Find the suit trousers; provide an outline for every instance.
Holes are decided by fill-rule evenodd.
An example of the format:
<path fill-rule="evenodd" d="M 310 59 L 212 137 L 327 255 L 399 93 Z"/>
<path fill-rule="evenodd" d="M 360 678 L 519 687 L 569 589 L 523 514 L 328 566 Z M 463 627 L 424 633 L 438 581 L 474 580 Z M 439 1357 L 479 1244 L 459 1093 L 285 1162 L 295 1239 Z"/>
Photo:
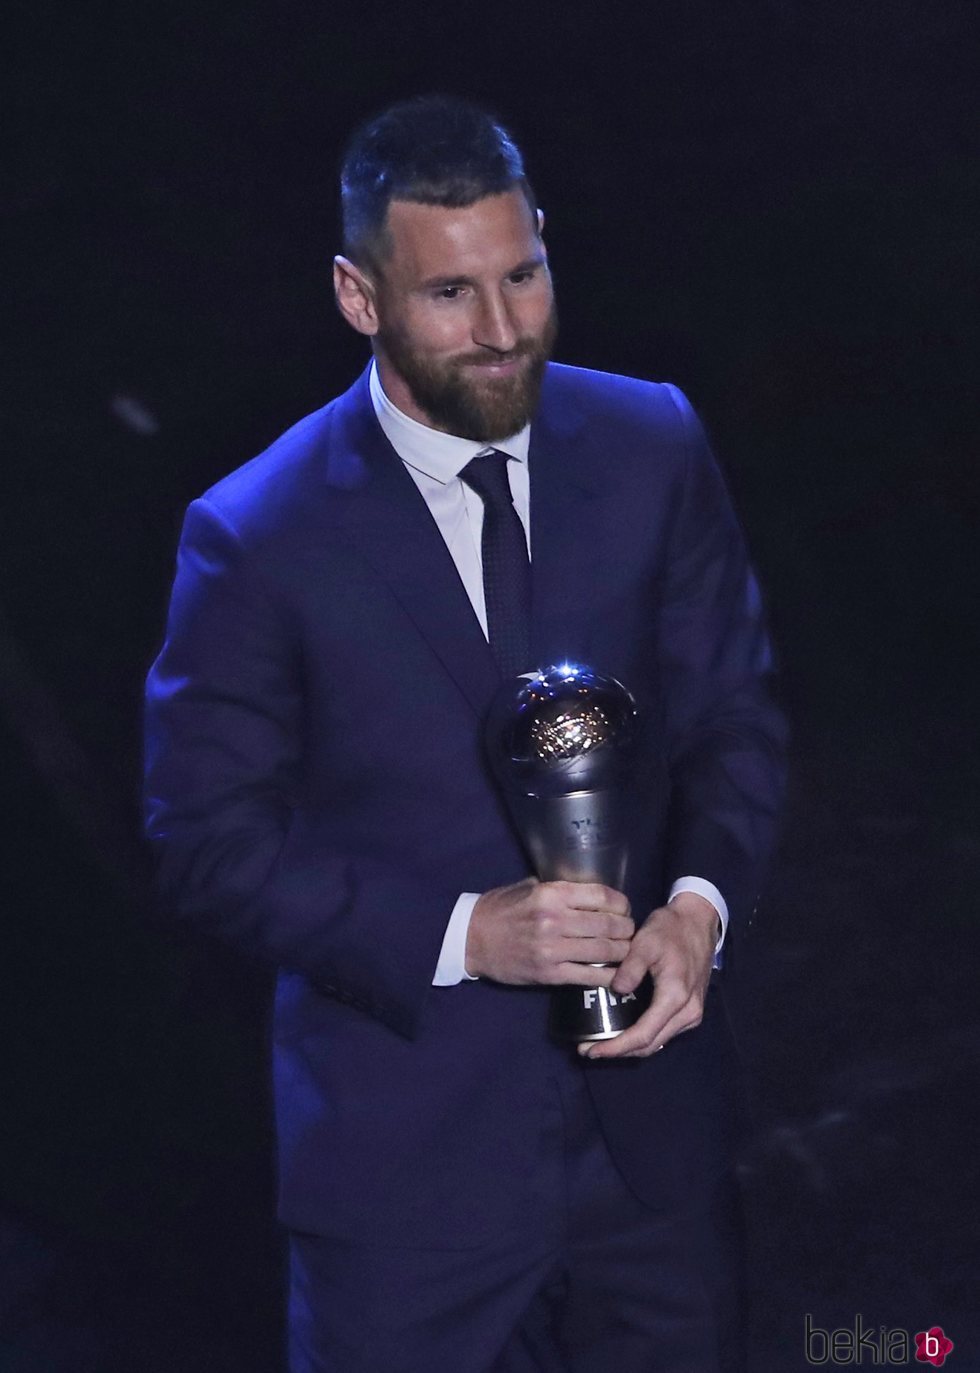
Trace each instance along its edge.
<path fill-rule="evenodd" d="M 550 1084 L 553 1131 L 540 1161 L 551 1205 L 551 1222 L 476 1248 L 419 1249 L 407 1241 L 404 1247 L 294 1233 L 290 1235 L 289 1373 L 610 1373 L 744 1373 L 743 1249 L 740 1207 L 734 1177 L 724 1178 L 713 1191 L 666 1212 L 650 1210 L 628 1189 L 609 1155 L 580 1065 L 572 1057 Z"/>

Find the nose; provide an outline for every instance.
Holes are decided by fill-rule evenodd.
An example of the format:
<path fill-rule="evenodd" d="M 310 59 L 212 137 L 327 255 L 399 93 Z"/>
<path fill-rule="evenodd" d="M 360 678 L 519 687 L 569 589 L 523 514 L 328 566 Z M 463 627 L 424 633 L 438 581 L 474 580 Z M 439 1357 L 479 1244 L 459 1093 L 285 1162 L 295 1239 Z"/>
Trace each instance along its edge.
<path fill-rule="evenodd" d="M 510 352 L 516 344 L 519 335 L 511 315 L 508 303 L 500 292 L 489 293 L 482 299 L 480 312 L 475 320 L 473 334 L 474 342 L 501 354 Z"/>

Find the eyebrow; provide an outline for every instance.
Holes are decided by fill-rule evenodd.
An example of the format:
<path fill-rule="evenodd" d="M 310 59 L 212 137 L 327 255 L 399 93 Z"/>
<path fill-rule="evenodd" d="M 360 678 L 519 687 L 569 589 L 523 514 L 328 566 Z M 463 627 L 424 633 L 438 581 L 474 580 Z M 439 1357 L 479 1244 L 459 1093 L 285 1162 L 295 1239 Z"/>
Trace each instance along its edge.
<path fill-rule="evenodd" d="M 473 286 L 477 284 L 476 279 L 466 275 L 439 276 L 427 279 L 420 284 L 419 290 L 429 290 L 442 288 L 450 286 Z M 546 261 L 543 253 L 526 259 L 508 269 L 504 275 L 509 276 L 541 267 Z"/>

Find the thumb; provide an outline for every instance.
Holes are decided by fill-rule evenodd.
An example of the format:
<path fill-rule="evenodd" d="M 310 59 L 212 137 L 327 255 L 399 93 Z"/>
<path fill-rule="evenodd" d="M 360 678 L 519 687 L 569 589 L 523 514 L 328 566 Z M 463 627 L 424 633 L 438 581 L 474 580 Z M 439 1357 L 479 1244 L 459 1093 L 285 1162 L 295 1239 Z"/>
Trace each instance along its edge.
<path fill-rule="evenodd" d="M 626 994 L 636 990 L 649 968 L 649 962 L 635 940 L 630 951 L 617 970 L 613 978 L 611 985 L 612 990 L 618 994 Z"/>

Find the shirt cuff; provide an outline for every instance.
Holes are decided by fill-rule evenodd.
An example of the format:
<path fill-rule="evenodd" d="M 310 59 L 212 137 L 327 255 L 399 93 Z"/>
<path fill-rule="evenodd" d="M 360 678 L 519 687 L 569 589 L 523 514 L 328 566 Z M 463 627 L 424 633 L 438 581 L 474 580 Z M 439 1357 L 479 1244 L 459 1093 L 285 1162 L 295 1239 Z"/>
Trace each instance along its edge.
<path fill-rule="evenodd" d="M 465 954 L 469 923 L 480 893 L 464 893 L 459 896 L 452 910 L 444 937 L 432 985 L 437 986 L 451 986 L 467 980 L 479 980 L 465 971 Z"/>
<path fill-rule="evenodd" d="M 668 902 L 681 892 L 691 892 L 708 901 L 717 911 L 721 927 L 714 954 L 713 967 L 720 968 L 723 962 L 720 956 L 727 932 L 729 917 L 727 905 L 717 888 L 709 881 L 693 876 L 678 878 L 672 885 L 668 897 Z"/>

